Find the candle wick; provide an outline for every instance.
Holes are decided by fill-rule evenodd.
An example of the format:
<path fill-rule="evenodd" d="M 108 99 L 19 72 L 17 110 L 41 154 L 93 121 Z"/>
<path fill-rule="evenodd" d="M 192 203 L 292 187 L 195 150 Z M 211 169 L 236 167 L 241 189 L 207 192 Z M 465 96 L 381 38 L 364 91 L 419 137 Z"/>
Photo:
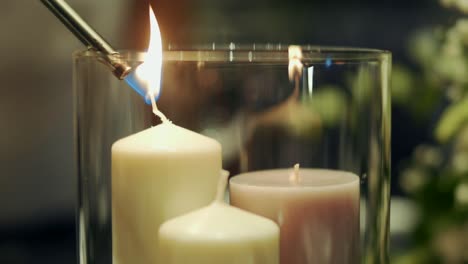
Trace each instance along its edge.
<path fill-rule="evenodd" d="M 217 202 L 224 203 L 224 198 L 225 192 L 228 182 L 229 171 L 223 170 L 222 169 L 218 183 L 218 186 L 215 201 L 213 202 Z"/>
<path fill-rule="evenodd" d="M 291 183 L 297 184 L 301 181 L 299 173 L 300 168 L 300 164 L 298 163 L 294 165 L 293 171 L 290 176 L 289 179 Z"/>
<path fill-rule="evenodd" d="M 170 122 L 167 118 L 158 108 L 156 104 L 154 96 L 150 96 L 151 103 L 152 107 L 152 110 L 155 115 L 161 119 L 162 123 L 170 123 Z"/>

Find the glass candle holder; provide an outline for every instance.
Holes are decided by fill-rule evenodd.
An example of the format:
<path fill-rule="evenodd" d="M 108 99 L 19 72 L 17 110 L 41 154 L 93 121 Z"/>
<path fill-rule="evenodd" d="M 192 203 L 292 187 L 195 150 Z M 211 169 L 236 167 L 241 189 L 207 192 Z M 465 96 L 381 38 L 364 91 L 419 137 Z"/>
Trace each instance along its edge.
<path fill-rule="evenodd" d="M 292 169 L 296 163 L 302 168 L 321 169 L 351 173 L 357 177 L 357 213 L 351 225 L 358 237 L 353 240 L 352 252 L 348 258 L 341 258 L 340 263 L 388 263 L 388 244 L 390 189 L 390 97 L 389 82 L 391 67 L 391 54 L 385 51 L 366 49 L 301 46 L 302 54 L 291 57 L 287 45 L 210 45 L 195 47 L 172 47 L 164 53 L 161 95 L 157 105 L 173 123 L 218 140 L 223 147 L 223 167 L 234 175 L 241 173 L 278 169 Z M 111 145 L 119 139 L 147 128 L 159 122 L 143 99 L 123 82 L 116 79 L 99 60 L 99 55 L 89 51 L 82 51 L 74 53 L 75 136 L 78 165 L 78 239 L 80 264 L 112 263 Z M 138 65 L 145 56 L 142 52 L 122 52 L 123 58 L 133 65 Z M 314 245 L 306 241 L 297 241 L 297 246 L 306 249 Z M 342 254 L 330 244 L 326 249 L 331 254 Z M 325 263 L 339 263 L 331 257 Z M 317 263 L 316 260 L 306 260 L 302 263 Z M 321 177 L 327 180 L 328 174 L 324 173 Z M 325 207 L 325 211 L 334 209 Z"/>

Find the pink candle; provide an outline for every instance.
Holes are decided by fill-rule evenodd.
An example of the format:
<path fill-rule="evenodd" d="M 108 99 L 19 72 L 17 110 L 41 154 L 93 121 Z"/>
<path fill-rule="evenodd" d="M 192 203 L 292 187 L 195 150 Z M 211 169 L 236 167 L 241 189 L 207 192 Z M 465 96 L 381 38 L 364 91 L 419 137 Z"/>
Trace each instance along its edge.
<path fill-rule="evenodd" d="M 252 172 L 243 174 L 233 177 L 230 181 L 230 194 L 231 204 L 240 208 L 271 219 L 280 226 L 280 259 L 282 264 L 298 264 L 359 263 L 359 257 L 359 177 L 353 173 L 342 171 L 314 169 L 300 169 L 297 164 L 293 173 L 290 169 L 281 169 Z"/>

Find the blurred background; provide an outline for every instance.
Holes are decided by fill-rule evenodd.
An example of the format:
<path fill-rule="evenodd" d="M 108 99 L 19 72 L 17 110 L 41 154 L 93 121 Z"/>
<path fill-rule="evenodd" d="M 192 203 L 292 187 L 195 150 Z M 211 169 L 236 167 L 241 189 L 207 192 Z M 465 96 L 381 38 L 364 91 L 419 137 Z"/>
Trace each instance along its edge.
<path fill-rule="evenodd" d="M 331 0 L 327 1 L 241 0 L 152 0 L 165 43 L 209 43 L 213 42 L 258 43 L 290 43 L 324 45 L 355 46 L 390 50 L 393 54 L 392 163 L 392 263 L 468 263 L 468 0 L 379 0 Z M 0 163 L 0 263 L 74 263 L 76 258 L 74 210 L 76 191 L 72 122 L 72 51 L 84 48 L 38 1 L 6 1 L 0 10 Z M 148 40 L 147 0 L 67 0 L 71 5 L 115 47 L 121 49 L 145 49 Z"/>

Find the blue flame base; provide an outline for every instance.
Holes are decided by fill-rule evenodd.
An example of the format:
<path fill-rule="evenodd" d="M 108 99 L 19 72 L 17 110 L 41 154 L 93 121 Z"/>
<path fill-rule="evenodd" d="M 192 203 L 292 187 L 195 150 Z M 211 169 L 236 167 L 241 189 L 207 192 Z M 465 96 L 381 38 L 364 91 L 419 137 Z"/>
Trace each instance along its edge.
<path fill-rule="evenodd" d="M 146 81 L 142 81 L 135 75 L 135 71 L 132 71 L 131 73 L 127 75 L 125 79 L 124 79 L 128 85 L 140 95 L 144 100 L 146 104 L 151 105 L 151 99 L 147 93 L 148 89 L 148 85 Z M 159 98 L 160 92 L 154 97 L 154 98 L 156 102 Z"/>

